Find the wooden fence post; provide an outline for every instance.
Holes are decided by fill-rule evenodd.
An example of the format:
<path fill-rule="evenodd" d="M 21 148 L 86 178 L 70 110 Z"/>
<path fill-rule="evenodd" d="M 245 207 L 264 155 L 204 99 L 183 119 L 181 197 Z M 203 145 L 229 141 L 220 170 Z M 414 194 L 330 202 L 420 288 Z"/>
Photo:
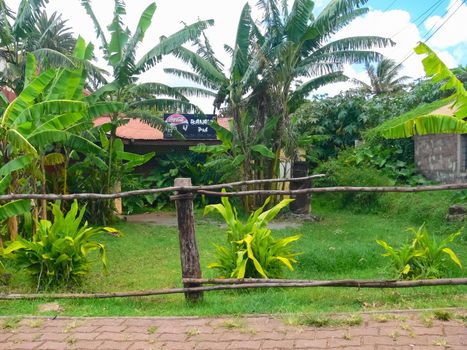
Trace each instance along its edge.
<path fill-rule="evenodd" d="M 177 218 L 179 233 L 180 255 L 183 278 L 201 278 L 202 274 L 200 265 L 199 254 L 196 241 L 195 230 L 195 224 L 193 204 L 193 193 L 181 191 L 177 192 L 176 201 Z M 202 300 L 203 296 L 203 292 L 187 292 L 185 295 L 186 300 L 190 302 L 197 302 Z M 177 178 L 174 183 L 175 187 L 190 187 L 192 183 L 190 178 Z M 201 286 L 200 284 L 192 283 L 183 283 L 185 288 Z"/>

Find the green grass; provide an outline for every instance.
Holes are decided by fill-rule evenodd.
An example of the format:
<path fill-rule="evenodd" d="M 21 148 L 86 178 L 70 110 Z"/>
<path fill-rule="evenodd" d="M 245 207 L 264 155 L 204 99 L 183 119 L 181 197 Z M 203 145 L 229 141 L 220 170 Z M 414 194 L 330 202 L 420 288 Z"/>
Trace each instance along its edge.
<path fill-rule="evenodd" d="M 314 201 L 314 212 L 322 217 L 322 221 L 306 224 L 300 228 L 273 232 L 277 237 L 300 233 L 304 235 L 296 248 L 302 252 L 295 272 L 289 272 L 287 277 L 298 279 L 385 279 L 393 277 L 385 259 L 381 256 L 382 250 L 375 242 L 377 238 L 396 245 L 407 238 L 406 228 L 426 222 L 429 231 L 443 236 L 461 228 L 461 223 L 445 223 L 443 217 L 450 197 L 449 193 L 407 194 L 400 204 L 390 200 L 387 213 L 371 214 L 358 214 L 345 210 L 336 211 L 325 206 L 326 197 L 322 196 Z M 196 306 L 185 303 L 183 295 L 99 300 L 59 300 L 64 315 L 83 316 L 113 316 L 128 315 L 137 316 L 160 315 L 234 315 L 258 313 L 310 313 L 417 308 L 454 307 L 467 307 L 467 286 L 450 286 L 407 289 L 362 289 L 336 288 L 274 289 L 216 292 L 205 293 L 204 301 Z M 116 226 L 125 234 L 122 238 L 106 237 L 105 241 L 108 251 L 109 272 L 105 275 L 97 266 L 83 285 L 75 290 L 88 292 L 127 291 L 181 287 L 178 234 L 177 229 L 143 224 L 120 223 Z M 212 243 L 223 243 L 225 238 L 222 227 L 215 223 L 198 220 L 197 235 L 204 277 L 215 277 L 215 272 L 206 267 L 214 260 Z M 38 307 L 44 300 L 0 302 L 0 315 L 38 315 Z M 22 272 L 15 272 L 9 286 L 0 288 L 0 292 L 32 292 L 33 288 Z M 463 264 L 467 267 L 467 240 L 464 233 L 460 240 L 452 245 Z M 451 277 L 467 276 L 466 272 L 453 268 Z"/>

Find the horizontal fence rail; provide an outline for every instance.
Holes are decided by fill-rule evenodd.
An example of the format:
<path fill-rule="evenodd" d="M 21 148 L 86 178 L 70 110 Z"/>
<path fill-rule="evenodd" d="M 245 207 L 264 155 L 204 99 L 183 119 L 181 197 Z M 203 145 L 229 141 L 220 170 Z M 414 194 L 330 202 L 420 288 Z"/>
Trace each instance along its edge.
<path fill-rule="evenodd" d="M 48 200 L 65 200 L 84 199 L 109 200 L 144 195 L 148 195 L 169 192 L 175 192 L 194 193 L 203 190 L 207 190 L 230 189 L 241 186 L 254 185 L 272 183 L 298 182 L 325 177 L 325 174 L 319 174 L 297 178 L 283 178 L 258 180 L 242 181 L 220 184 L 196 186 L 174 186 L 162 188 L 136 190 L 109 194 L 95 193 L 54 194 L 13 194 L 0 195 L 0 201 L 7 201 L 23 199 Z"/>
<path fill-rule="evenodd" d="M 257 195 L 261 194 L 270 195 L 295 195 L 317 193 L 350 192 L 387 192 L 408 193 L 451 190 L 460 190 L 467 189 L 467 183 L 436 185 L 431 185 L 411 187 L 399 186 L 375 187 L 352 187 L 348 186 L 334 187 L 323 187 L 309 188 L 294 190 L 255 190 L 231 192 L 225 192 L 211 191 L 215 189 L 230 188 L 243 185 L 250 185 L 267 183 L 303 181 L 314 177 L 268 180 L 249 181 L 208 186 L 177 186 L 162 188 L 122 192 L 109 194 L 91 193 L 61 194 L 12 194 L 0 195 L 0 201 L 9 201 L 22 199 L 49 200 L 72 200 L 77 199 L 108 200 L 143 195 L 148 195 L 167 192 L 175 192 L 200 194 L 219 197 L 227 197 Z"/>
<path fill-rule="evenodd" d="M 450 285 L 452 286 L 467 285 L 467 278 L 453 278 L 447 279 L 411 280 L 412 281 L 382 280 L 266 280 L 254 279 L 232 280 L 224 280 L 225 284 L 218 284 L 222 280 L 198 279 L 183 279 L 184 283 L 213 284 L 217 284 L 212 286 L 200 287 L 178 288 L 129 292 L 85 293 L 21 294 L 0 294 L 0 300 L 22 300 L 45 299 L 98 299 L 140 297 L 175 294 L 188 293 L 196 293 L 210 291 L 268 288 L 302 288 L 325 287 L 378 288 L 407 288 Z"/>
<path fill-rule="evenodd" d="M 180 253 L 182 269 L 182 278 L 183 288 L 179 288 L 139 291 L 95 293 L 47 293 L 25 294 L 0 294 L 0 300 L 66 299 L 95 299 L 137 297 L 152 296 L 184 293 L 187 301 L 201 301 L 203 292 L 212 291 L 265 288 L 303 288 L 326 287 L 369 288 L 407 288 L 450 285 L 454 286 L 467 285 L 467 278 L 436 279 L 424 280 L 290 280 L 264 279 L 203 279 L 199 263 L 199 255 L 196 243 L 193 207 L 193 196 L 196 194 L 219 197 L 236 197 L 254 195 L 286 195 L 299 197 L 305 195 L 315 193 L 350 192 L 389 192 L 408 193 L 467 189 L 467 183 L 419 186 L 415 187 L 393 186 L 381 187 L 355 187 L 351 186 L 333 187 L 310 187 L 293 190 L 272 190 L 248 189 L 263 184 L 294 182 L 302 182 L 327 176 L 321 174 L 305 177 L 285 179 L 271 179 L 244 181 L 202 186 L 191 186 L 191 179 L 176 179 L 175 186 L 162 188 L 138 190 L 125 192 L 105 194 L 98 193 L 52 194 L 12 194 L 0 195 L 0 201 L 9 201 L 21 199 L 50 200 L 71 200 L 78 199 L 101 200 L 111 200 L 136 196 L 170 192 L 174 194 L 170 198 L 176 202 L 179 233 Z M 231 192 L 219 191 L 225 189 Z"/>

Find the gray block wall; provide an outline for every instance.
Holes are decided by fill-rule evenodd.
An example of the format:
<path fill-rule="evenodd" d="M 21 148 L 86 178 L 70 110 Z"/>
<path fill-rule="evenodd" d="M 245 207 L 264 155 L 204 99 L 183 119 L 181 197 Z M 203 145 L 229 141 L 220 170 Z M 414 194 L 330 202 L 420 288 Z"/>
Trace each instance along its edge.
<path fill-rule="evenodd" d="M 467 135 L 447 134 L 415 136 L 415 160 L 417 168 L 423 175 L 429 179 L 445 183 L 462 182 L 467 181 L 466 160 Z"/>

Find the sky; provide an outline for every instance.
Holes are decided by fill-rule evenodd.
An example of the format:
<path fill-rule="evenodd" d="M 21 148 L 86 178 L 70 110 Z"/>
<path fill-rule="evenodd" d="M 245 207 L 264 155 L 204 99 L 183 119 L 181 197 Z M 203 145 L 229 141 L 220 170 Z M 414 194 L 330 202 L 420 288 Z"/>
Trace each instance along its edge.
<path fill-rule="evenodd" d="M 359 35 L 376 35 L 389 37 L 396 42 L 395 46 L 376 50 L 398 62 L 404 61 L 402 74 L 415 78 L 423 76 L 422 57 L 411 53 L 419 41 L 427 41 L 428 45 L 433 48 L 449 67 L 467 65 L 467 1 L 463 0 L 369 0 L 366 6 L 370 9 L 369 13 L 355 20 L 335 35 L 335 39 Z M 215 19 L 215 25 L 206 31 L 218 56 L 228 71 L 230 59 L 223 49 L 224 44 L 233 45 L 240 14 L 246 0 L 155 0 L 157 8 L 152 25 L 148 31 L 144 41 L 137 51 L 139 57 L 156 45 L 161 35 L 169 35 L 182 28 L 184 23 L 190 24 L 200 19 Z M 92 23 L 80 5 L 80 0 L 50 0 L 47 11 L 62 13 L 62 17 L 69 20 L 68 25 L 88 41 L 94 42 L 97 50 L 98 44 Z M 185 81 L 163 73 L 163 67 L 186 68 L 175 57 L 165 57 L 163 62 L 143 75 L 141 81 L 148 82 L 155 81 L 174 86 L 190 85 Z M 153 1 L 150 0 L 127 0 L 127 14 L 123 22 L 133 31 L 143 10 Z M 91 4 L 103 28 L 110 23 L 113 15 L 113 0 L 93 0 Z M 351 87 L 351 83 L 337 83 L 322 88 L 315 93 L 334 95 Z M 361 65 L 347 65 L 344 71 L 350 77 L 368 81 Z M 209 113 L 212 109 L 212 100 L 193 98 L 192 102 L 200 106 L 204 112 Z M 315 0 L 315 13 L 319 13 L 330 0 Z M 16 11 L 20 0 L 5 0 L 9 7 Z M 98 59 L 98 65 L 106 69 L 105 61 Z M 249 0 L 253 8 L 257 0 Z M 443 22 L 445 24 L 433 35 Z M 253 13 L 254 18 L 258 13 L 255 9 Z M 97 51 L 98 57 L 103 55 Z"/>

